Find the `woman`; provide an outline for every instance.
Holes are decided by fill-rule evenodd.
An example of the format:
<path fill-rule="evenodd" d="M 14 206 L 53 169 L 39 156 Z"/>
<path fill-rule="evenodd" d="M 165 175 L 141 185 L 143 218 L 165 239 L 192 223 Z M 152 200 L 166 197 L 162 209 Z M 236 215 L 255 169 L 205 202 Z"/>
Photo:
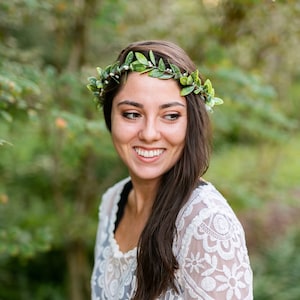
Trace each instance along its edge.
<path fill-rule="evenodd" d="M 204 181 L 201 177 L 208 168 L 210 151 L 211 132 L 207 109 L 222 103 L 221 99 L 214 97 L 214 91 L 209 80 L 203 82 L 194 64 L 185 52 L 175 44 L 164 41 L 143 41 L 131 44 L 121 52 L 115 64 L 103 69 L 98 68 L 99 78 L 90 77 L 89 88 L 96 96 L 103 109 L 106 123 L 116 150 L 128 169 L 129 177 L 117 183 L 104 194 L 100 207 L 99 222 L 95 252 L 95 263 L 92 278 L 92 299 L 133 299 L 137 300 L 168 299 L 252 299 L 252 273 L 246 247 L 243 228 L 227 202 L 211 183 Z"/>

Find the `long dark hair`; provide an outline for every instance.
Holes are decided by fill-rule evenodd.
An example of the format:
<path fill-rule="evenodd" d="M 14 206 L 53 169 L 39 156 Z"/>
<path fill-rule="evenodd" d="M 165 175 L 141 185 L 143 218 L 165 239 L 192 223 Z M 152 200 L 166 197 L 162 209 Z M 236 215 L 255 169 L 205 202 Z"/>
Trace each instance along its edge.
<path fill-rule="evenodd" d="M 191 193 L 198 183 L 200 178 L 206 171 L 208 167 L 211 147 L 211 130 L 209 118 L 205 106 L 204 100 L 201 96 L 193 94 L 186 95 L 188 121 L 185 145 L 181 157 L 171 169 L 163 176 L 154 201 L 151 214 L 141 235 L 139 241 L 137 259 L 137 268 L 136 272 L 137 280 L 137 290 L 133 300 L 153 300 L 166 291 L 171 288 L 178 292 L 178 288 L 175 282 L 175 272 L 179 268 L 178 263 L 172 251 L 173 242 L 176 237 L 176 219 L 179 212 L 188 199 Z M 194 64 L 186 53 L 179 47 L 173 43 L 165 41 L 152 40 L 133 43 L 121 51 L 117 60 L 122 64 L 127 54 L 131 51 L 143 53 L 147 58 L 150 49 L 152 50 L 157 60 L 162 58 L 166 64 L 171 63 L 176 65 L 180 68 L 182 72 L 193 72 L 196 68 Z M 112 101 L 120 88 L 120 84 L 117 84 L 112 80 L 102 100 L 103 111 L 107 128 L 111 131 L 111 117 Z"/>

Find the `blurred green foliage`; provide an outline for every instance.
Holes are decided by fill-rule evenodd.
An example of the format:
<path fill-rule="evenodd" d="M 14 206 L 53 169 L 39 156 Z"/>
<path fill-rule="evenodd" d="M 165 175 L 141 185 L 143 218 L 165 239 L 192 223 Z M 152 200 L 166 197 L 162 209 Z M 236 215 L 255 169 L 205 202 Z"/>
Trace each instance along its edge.
<path fill-rule="evenodd" d="M 86 88 L 87 77 L 95 73 L 97 66 L 105 66 L 114 60 L 119 50 L 130 41 L 145 39 L 168 39 L 178 43 L 189 53 L 205 76 L 211 79 L 218 95 L 225 100 L 225 104 L 216 108 L 212 116 L 215 134 L 214 142 L 215 152 L 207 178 L 215 183 L 241 216 L 256 210 L 255 226 L 248 226 L 256 281 L 256 299 L 299 299 L 300 293 L 296 283 L 300 275 L 288 270 L 297 268 L 300 234 L 292 233 L 270 250 L 260 249 L 267 220 L 266 205 L 274 200 L 287 205 L 299 205 L 299 165 L 297 157 L 299 146 L 299 83 L 300 79 L 298 42 L 299 38 L 299 17 L 300 7 L 297 1 L 243 1 L 199 0 L 183 1 L 138 0 L 130 1 L 89 0 L 81 1 L 61 0 L 5 0 L 0 3 L 0 279 L 0 300 L 59 299 L 81 300 L 90 298 L 89 284 L 97 220 L 97 212 L 101 193 L 114 182 L 127 175 L 125 169 L 115 154 L 102 118 Z"/>
<path fill-rule="evenodd" d="M 253 266 L 255 266 L 256 274 L 256 281 L 254 298 L 260 300 L 260 299 L 267 300 L 279 299 L 294 300 L 299 299 L 300 292 L 300 288 L 299 284 L 300 280 L 300 258 L 299 254 L 300 242 L 300 233 L 299 228 L 292 228 L 288 234 L 277 241 L 270 247 L 269 247 L 262 253 L 253 260 Z"/>

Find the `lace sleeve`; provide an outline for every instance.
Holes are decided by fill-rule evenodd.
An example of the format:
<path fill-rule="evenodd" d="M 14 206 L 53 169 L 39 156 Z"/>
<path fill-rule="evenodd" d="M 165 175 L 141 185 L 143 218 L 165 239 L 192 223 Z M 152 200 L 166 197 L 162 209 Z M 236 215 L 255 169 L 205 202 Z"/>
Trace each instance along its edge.
<path fill-rule="evenodd" d="M 195 201 L 186 209 L 185 213 L 181 216 L 178 227 L 179 231 L 178 256 L 178 261 L 180 266 L 179 273 L 179 283 L 184 300 L 193 299 L 197 299 L 214 300 L 222 299 L 230 300 L 239 299 L 248 300 L 253 299 L 252 290 L 252 273 L 246 246 L 243 228 L 226 201 L 215 198 L 208 201 Z"/>

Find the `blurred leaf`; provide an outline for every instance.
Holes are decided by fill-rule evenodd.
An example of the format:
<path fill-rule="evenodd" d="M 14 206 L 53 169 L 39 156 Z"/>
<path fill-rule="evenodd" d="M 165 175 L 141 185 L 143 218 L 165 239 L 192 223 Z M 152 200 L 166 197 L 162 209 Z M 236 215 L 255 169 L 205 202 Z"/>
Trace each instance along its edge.
<path fill-rule="evenodd" d="M 300 258 L 299 254 L 300 240 L 300 232 L 298 228 L 294 228 L 293 230 L 276 242 L 275 242 L 273 246 L 267 249 L 255 260 L 253 262 L 255 274 L 255 291 L 255 299 L 277 299 L 295 300 L 300 297 L 300 288 L 298 284 L 300 280 Z"/>

